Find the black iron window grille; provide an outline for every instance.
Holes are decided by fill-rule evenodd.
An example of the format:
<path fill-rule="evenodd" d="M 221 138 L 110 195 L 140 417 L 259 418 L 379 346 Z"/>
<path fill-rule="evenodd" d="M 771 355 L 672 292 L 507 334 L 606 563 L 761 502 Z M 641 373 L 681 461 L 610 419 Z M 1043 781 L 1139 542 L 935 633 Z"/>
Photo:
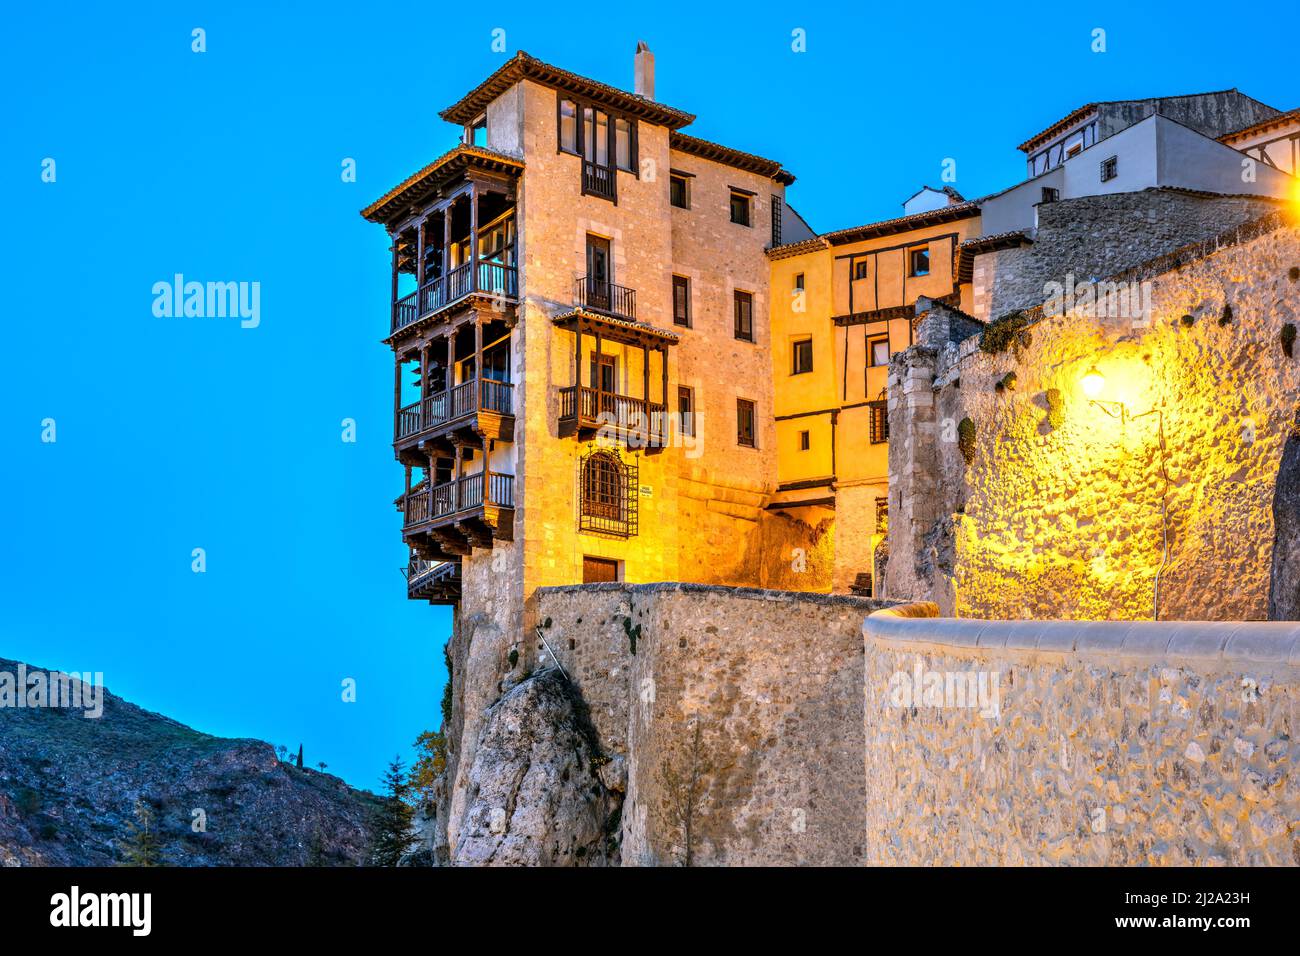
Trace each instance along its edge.
<path fill-rule="evenodd" d="M 624 462 L 616 451 L 608 449 L 594 449 L 579 459 L 579 531 L 626 538 L 637 535 L 639 530 L 638 513 L 639 498 L 638 467 L 635 460 Z"/>

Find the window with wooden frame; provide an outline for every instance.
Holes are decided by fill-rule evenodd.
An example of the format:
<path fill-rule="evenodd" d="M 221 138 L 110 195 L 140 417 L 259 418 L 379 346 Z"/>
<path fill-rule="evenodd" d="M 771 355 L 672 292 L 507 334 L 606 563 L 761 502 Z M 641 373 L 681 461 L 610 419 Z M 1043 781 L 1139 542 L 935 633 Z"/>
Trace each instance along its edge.
<path fill-rule="evenodd" d="M 794 289 L 798 291 L 803 291 L 805 288 L 805 274 L 801 272 L 796 274 L 794 277 Z"/>
<path fill-rule="evenodd" d="M 783 202 L 781 197 L 775 194 L 770 195 L 771 203 L 771 245 L 774 247 L 781 245 L 782 241 L 782 222 Z"/>
<path fill-rule="evenodd" d="M 813 372 L 813 344 L 810 336 L 793 341 L 791 345 L 792 364 L 791 375 Z"/>
<path fill-rule="evenodd" d="M 867 339 L 868 362 L 871 367 L 888 366 L 890 360 L 889 337 L 885 335 Z"/>
<path fill-rule="evenodd" d="M 558 106 L 558 147 L 560 151 L 578 154 L 578 120 L 577 105 L 573 100 L 560 99 Z"/>
<path fill-rule="evenodd" d="M 685 327 L 690 327 L 691 323 L 690 316 L 690 279 L 684 276 L 672 275 L 673 303 L 673 316 L 674 324 Z"/>
<path fill-rule="evenodd" d="M 751 226 L 752 193 L 732 188 L 730 194 L 730 222 L 748 227 Z"/>
<path fill-rule="evenodd" d="M 919 277 L 928 275 L 930 271 L 930 256 L 928 244 L 908 249 L 909 277 Z"/>
<path fill-rule="evenodd" d="M 695 407 L 693 389 L 686 386 L 679 386 L 677 390 L 679 419 L 682 434 L 689 436 L 695 436 Z"/>
<path fill-rule="evenodd" d="M 1042 187 L 1041 192 L 1041 202 L 1045 204 L 1059 201 L 1060 195 L 1059 189 L 1054 187 Z"/>
<path fill-rule="evenodd" d="M 638 471 L 635 462 L 624 462 L 616 451 L 608 449 L 594 449 L 579 460 L 579 531 L 621 537 L 630 537 L 638 533 Z"/>
<path fill-rule="evenodd" d="M 737 399 L 737 442 L 739 446 L 752 448 L 756 447 L 756 407 L 754 401 L 742 399 Z"/>
<path fill-rule="evenodd" d="M 865 280 L 868 276 L 868 260 L 864 259 L 854 260 L 853 265 L 852 276 L 854 280 Z"/>
<path fill-rule="evenodd" d="M 675 207 L 685 209 L 690 209 L 690 198 L 689 177 L 678 173 L 670 173 L 670 204 Z"/>
<path fill-rule="evenodd" d="M 752 293 L 736 290 L 733 293 L 734 337 L 739 340 L 750 342 L 754 342 L 753 325 L 753 298 Z"/>
<path fill-rule="evenodd" d="M 869 403 L 869 440 L 871 444 L 879 444 L 888 441 L 888 431 L 887 400 L 878 400 Z"/>
<path fill-rule="evenodd" d="M 799 446 L 801 451 L 805 451 L 810 450 L 810 432 L 807 430 L 801 430 L 799 433 Z"/>
<path fill-rule="evenodd" d="M 1101 162 L 1100 167 L 1100 181 L 1105 182 L 1117 178 L 1117 166 L 1118 160 L 1117 156 L 1112 156 Z"/>

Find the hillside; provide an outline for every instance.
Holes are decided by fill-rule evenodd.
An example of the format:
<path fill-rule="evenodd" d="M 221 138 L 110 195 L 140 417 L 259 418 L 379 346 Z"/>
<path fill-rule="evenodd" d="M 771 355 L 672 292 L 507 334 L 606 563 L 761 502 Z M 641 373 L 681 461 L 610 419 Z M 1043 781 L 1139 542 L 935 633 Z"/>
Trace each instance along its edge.
<path fill-rule="evenodd" d="M 103 716 L 90 720 L 78 709 L 0 707 L 0 865 L 117 865 L 121 859 L 121 843 L 131 830 L 137 798 L 153 808 L 165 864 L 184 866 L 233 865 L 356 865 L 364 859 L 368 838 L 366 822 L 377 798 L 350 787 L 337 777 L 281 763 L 270 745 L 261 741 L 212 737 L 104 692 Z M 196 809 L 206 815 L 206 832 L 193 832 Z M 0 658 L 0 673 L 16 674 L 19 664 Z"/>

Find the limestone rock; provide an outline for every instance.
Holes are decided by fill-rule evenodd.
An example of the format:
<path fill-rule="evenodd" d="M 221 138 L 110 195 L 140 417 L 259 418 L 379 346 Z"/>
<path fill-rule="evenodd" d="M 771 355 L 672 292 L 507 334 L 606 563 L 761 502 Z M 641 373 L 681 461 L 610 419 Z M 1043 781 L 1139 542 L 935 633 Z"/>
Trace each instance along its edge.
<path fill-rule="evenodd" d="M 1277 477 L 1273 501 L 1273 513 L 1275 532 L 1272 560 L 1268 613 L 1269 620 L 1300 620 L 1300 428 L 1293 428 L 1285 443 Z"/>
<path fill-rule="evenodd" d="M 488 709 L 468 777 L 466 810 L 458 828 L 453 861 L 458 865 L 602 866 L 619 863 L 618 824 L 623 797 L 607 788 L 600 772 L 602 761 L 594 730 L 580 695 L 556 668 L 549 668 L 519 683 Z"/>

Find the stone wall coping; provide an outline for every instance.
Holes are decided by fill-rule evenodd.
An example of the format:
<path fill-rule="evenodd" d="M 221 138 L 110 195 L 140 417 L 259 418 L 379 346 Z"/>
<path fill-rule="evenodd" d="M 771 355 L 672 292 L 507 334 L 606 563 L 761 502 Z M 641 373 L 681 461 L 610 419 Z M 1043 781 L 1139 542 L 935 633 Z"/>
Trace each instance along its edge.
<path fill-rule="evenodd" d="M 939 617 L 936 604 L 919 601 L 875 611 L 863 620 L 863 640 L 909 644 L 925 644 L 967 649 L 1020 650 L 1048 653 L 1211 661 L 1300 666 L 1300 621 L 1081 621 L 1059 620 L 993 620 Z"/>
<path fill-rule="evenodd" d="M 595 593 L 613 591 L 636 595 L 676 592 L 775 602 L 783 602 L 838 606 L 873 610 L 888 607 L 899 602 L 848 595 L 701 584 L 685 582 L 653 582 L 649 583 L 601 582 L 603 583 L 542 586 L 535 589 L 537 595 Z"/>

